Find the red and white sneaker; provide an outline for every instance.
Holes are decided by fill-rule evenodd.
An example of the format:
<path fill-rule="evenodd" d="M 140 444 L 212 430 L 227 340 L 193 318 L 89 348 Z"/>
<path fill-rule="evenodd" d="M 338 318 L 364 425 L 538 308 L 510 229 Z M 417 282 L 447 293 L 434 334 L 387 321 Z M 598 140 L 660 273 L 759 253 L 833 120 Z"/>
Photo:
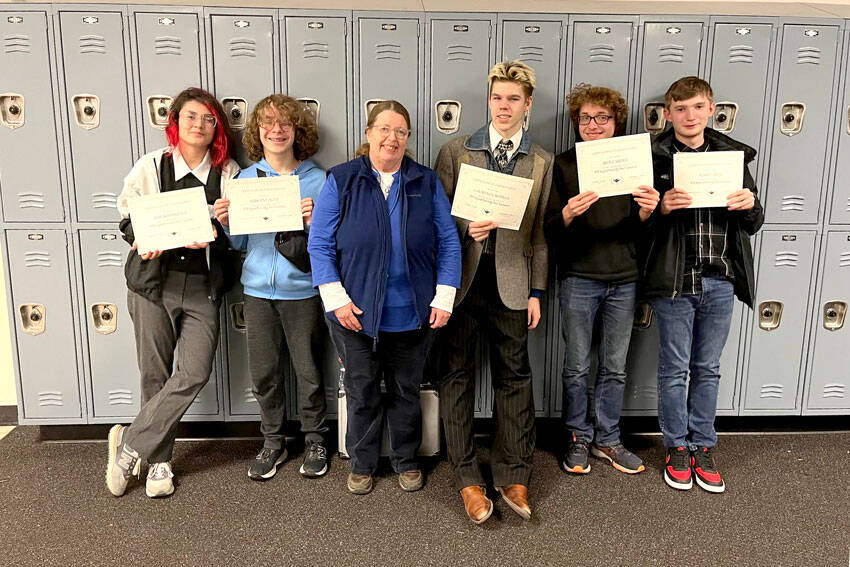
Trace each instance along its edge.
<path fill-rule="evenodd" d="M 667 452 L 664 473 L 664 481 L 671 487 L 680 490 L 690 490 L 693 485 L 691 466 L 691 457 L 689 449 L 684 446 L 667 448 Z"/>
<path fill-rule="evenodd" d="M 709 492 L 716 493 L 721 493 L 725 491 L 725 484 L 717 469 L 712 453 L 712 448 L 708 447 L 697 447 L 692 456 L 692 463 L 693 473 L 697 483 L 700 487 Z"/>

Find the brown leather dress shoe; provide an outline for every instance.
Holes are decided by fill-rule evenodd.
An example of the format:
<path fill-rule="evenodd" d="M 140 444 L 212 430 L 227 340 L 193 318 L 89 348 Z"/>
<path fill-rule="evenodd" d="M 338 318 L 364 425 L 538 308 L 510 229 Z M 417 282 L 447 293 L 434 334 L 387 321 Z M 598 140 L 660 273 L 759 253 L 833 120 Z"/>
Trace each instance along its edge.
<path fill-rule="evenodd" d="M 530 520 L 531 516 L 531 510 L 528 501 L 528 490 L 526 486 L 519 484 L 513 484 L 497 488 L 497 489 L 511 509 L 517 513 L 521 517 L 525 520 Z"/>
<path fill-rule="evenodd" d="M 474 485 L 463 488 L 460 492 L 463 500 L 466 513 L 472 522 L 476 524 L 480 524 L 487 520 L 491 515 L 493 511 L 493 502 L 487 497 L 483 488 L 479 486 Z"/>

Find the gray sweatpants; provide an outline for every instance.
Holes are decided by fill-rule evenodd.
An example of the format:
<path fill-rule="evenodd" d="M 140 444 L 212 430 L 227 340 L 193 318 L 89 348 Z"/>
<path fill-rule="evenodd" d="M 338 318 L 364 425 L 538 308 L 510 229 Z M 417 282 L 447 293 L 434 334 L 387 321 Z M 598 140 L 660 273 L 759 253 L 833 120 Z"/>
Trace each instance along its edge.
<path fill-rule="evenodd" d="M 322 381 L 321 365 L 324 333 L 328 332 L 324 324 L 321 302 L 318 296 L 300 300 L 271 300 L 244 295 L 244 315 L 246 324 L 248 357 L 254 395 L 259 404 L 264 447 L 278 450 L 284 446 L 284 427 L 286 420 L 286 405 L 281 358 L 281 354 L 288 349 L 297 380 L 299 417 L 306 442 L 323 442 L 328 429 L 325 422 L 326 402 Z"/>
<path fill-rule="evenodd" d="M 171 460 L 177 424 L 210 377 L 219 333 L 219 302 L 211 303 L 208 298 L 208 286 L 204 275 L 170 271 L 166 275 L 160 301 L 152 301 L 129 290 L 127 304 L 134 327 L 142 389 L 142 409 L 124 434 L 124 442 L 151 463 Z M 174 365 L 175 351 L 178 359 Z"/>

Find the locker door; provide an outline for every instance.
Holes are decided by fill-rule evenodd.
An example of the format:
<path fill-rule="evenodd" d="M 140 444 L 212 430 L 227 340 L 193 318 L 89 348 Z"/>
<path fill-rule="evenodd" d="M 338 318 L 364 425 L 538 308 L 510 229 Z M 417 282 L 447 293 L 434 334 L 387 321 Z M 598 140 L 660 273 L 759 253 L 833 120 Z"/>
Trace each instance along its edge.
<path fill-rule="evenodd" d="M 418 131 L 423 123 L 419 100 L 423 66 L 420 54 L 419 19 L 414 17 L 402 18 L 388 17 L 360 17 L 357 22 L 358 34 L 354 88 L 356 93 L 357 106 L 354 110 L 355 122 L 355 148 L 365 139 L 364 131 L 367 121 L 367 107 L 371 101 L 391 99 L 400 101 L 409 112 L 414 131 L 407 143 L 407 148 L 421 163 L 429 156 L 420 154 L 419 146 L 425 139 Z"/>
<path fill-rule="evenodd" d="M 127 308 L 127 291 L 123 268 L 130 248 L 117 230 L 80 230 L 79 234 L 83 285 L 83 305 L 81 311 L 85 323 L 88 345 L 89 376 L 93 403 L 90 412 L 91 417 L 101 418 L 134 417 L 140 409 L 140 382 L 136 354 L 133 324 Z"/>
<path fill-rule="evenodd" d="M 771 161 L 766 187 L 765 216 L 772 223 L 817 223 L 819 204 L 822 191 L 830 118 L 830 106 L 834 91 L 834 75 L 839 37 L 837 26 L 785 25 L 783 29 L 782 46 L 776 102 L 773 118 Z"/>
<path fill-rule="evenodd" d="M 138 101 L 142 130 L 142 152 L 148 152 L 166 145 L 164 130 L 171 101 L 182 90 L 190 86 L 203 87 L 201 75 L 200 27 L 199 16 L 195 13 L 159 13 L 137 12 L 134 17 L 136 47 L 135 52 L 138 68 Z"/>
<path fill-rule="evenodd" d="M 742 333 L 742 325 L 745 313 L 750 311 L 742 302 L 736 299 L 734 304 L 730 331 L 720 359 L 720 382 L 718 387 L 717 414 L 737 415 L 737 405 L 735 401 L 739 373 L 738 368 L 739 353 Z"/>
<path fill-rule="evenodd" d="M 556 151 L 558 126 L 561 120 L 561 43 L 563 23 L 559 21 L 525 20 L 510 20 L 501 22 L 501 60 L 521 60 L 535 70 L 537 84 L 533 96 L 533 104 L 529 120 L 529 132 L 533 141 L 550 151 Z"/>
<path fill-rule="evenodd" d="M 211 14 L 209 18 L 211 34 L 211 62 L 213 82 L 212 87 L 214 93 L 223 106 L 226 115 L 237 138 L 237 154 L 239 163 L 246 167 L 252 162 L 245 155 L 241 140 L 249 114 L 259 100 L 276 91 L 275 68 L 274 20 L 272 15 L 247 15 Z"/>
<path fill-rule="evenodd" d="M 443 144 L 459 135 L 472 133 L 487 123 L 487 76 L 494 54 L 491 33 L 493 22 L 489 19 L 432 19 L 428 17 L 430 39 L 429 55 L 430 63 L 428 118 L 429 126 L 429 153 L 423 163 L 432 164 Z"/>
<path fill-rule="evenodd" d="M 223 306 L 226 310 L 225 319 L 226 327 L 221 334 L 226 335 L 226 341 L 228 357 L 228 379 L 229 399 L 228 416 L 259 416 L 259 408 L 256 400 L 252 392 L 252 383 L 248 365 L 246 328 L 243 311 L 244 305 L 241 285 L 237 285 L 227 295 Z"/>
<path fill-rule="evenodd" d="M 339 366 L 336 349 L 327 330 L 323 327 L 323 358 L 320 362 L 320 370 L 322 374 L 323 386 L 326 402 L 326 417 L 330 419 L 336 418 L 337 414 L 339 383 Z M 299 389 L 297 376 L 294 367 L 291 363 L 291 359 L 287 356 L 288 361 L 285 366 L 288 370 L 286 374 L 286 384 L 287 400 L 289 405 L 288 412 L 288 419 L 292 420 L 300 418 L 298 401 L 299 397 Z M 284 350 L 289 351 L 284 346 Z"/>
<path fill-rule="evenodd" d="M 837 154 L 835 175 L 832 187 L 833 192 L 829 219 L 829 223 L 845 225 L 850 224 L 850 66 L 847 54 L 850 49 L 850 29 L 845 33 L 844 82 L 844 95 L 843 102 L 838 105 L 836 127 L 836 134 Z"/>
<path fill-rule="evenodd" d="M 71 295 L 72 291 L 66 234 L 61 230 L 8 230 L 6 234 L 6 249 L 9 261 L 9 282 L 14 312 L 18 365 L 20 373 L 23 419 L 59 419 L 82 418 L 82 411 L 77 366 L 75 335 Z"/>
<path fill-rule="evenodd" d="M 346 32 L 346 17 L 307 17 L 285 16 L 281 24 L 285 38 L 283 82 L 285 92 L 291 96 L 314 102 L 319 111 L 318 116 L 320 149 L 313 159 L 322 167 L 326 169 L 350 159 L 352 146 L 349 101 L 349 93 L 351 77 L 347 61 L 349 49 Z"/>
<path fill-rule="evenodd" d="M 130 110 L 124 46 L 123 15 L 119 12 L 60 12 L 67 120 L 70 137 L 70 158 L 69 169 L 74 187 L 76 213 L 79 221 L 97 221 L 112 222 L 119 218 L 117 211 L 117 197 L 121 190 L 123 179 L 133 164 L 129 115 Z"/>
<path fill-rule="evenodd" d="M 7 222 L 64 221 L 58 146 L 58 139 L 49 49 L 48 28 L 49 23 L 45 12 L 21 12 L 1 11 L 0 16 L 0 33 L 4 46 L 0 54 L 0 76 L 4 80 L 0 92 L 0 187 L 2 191 L 3 219 Z"/>
<path fill-rule="evenodd" d="M 659 337 L 658 325 L 654 312 L 650 311 L 651 319 L 648 327 L 636 323 L 631 336 L 626 368 L 627 380 L 626 389 L 624 397 L 624 413 L 637 414 L 655 414 L 657 410 L 658 359 Z"/>
<path fill-rule="evenodd" d="M 663 115 L 664 95 L 670 84 L 679 78 L 699 74 L 702 38 L 704 24 L 695 22 L 684 23 L 670 22 L 645 22 L 643 30 L 643 37 L 638 97 L 634 115 L 638 132 L 660 133 L 666 124 Z"/>
<path fill-rule="evenodd" d="M 751 326 L 747 373 L 743 379 L 743 413 L 765 410 L 792 412 L 797 413 L 799 408 L 797 397 L 799 378 L 802 374 L 809 289 L 813 266 L 815 235 L 814 231 L 762 231 L 758 256 L 758 271 L 754 309 L 750 319 Z"/>
<path fill-rule="evenodd" d="M 812 356 L 813 360 L 808 388 L 806 409 L 815 410 L 850 410 L 850 348 L 850 319 L 848 309 L 850 302 L 850 232 L 829 232 L 825 240 L 826 246 L 821 277 L 822 287 L 815 310 Z"/>

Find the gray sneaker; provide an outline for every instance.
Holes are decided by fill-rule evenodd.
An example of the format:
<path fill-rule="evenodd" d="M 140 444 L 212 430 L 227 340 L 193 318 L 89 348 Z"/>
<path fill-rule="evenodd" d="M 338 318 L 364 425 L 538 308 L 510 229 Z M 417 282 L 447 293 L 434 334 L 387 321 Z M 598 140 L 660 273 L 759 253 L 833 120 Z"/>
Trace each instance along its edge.
<path fill-rule="evenodd" d="M 274 449 L 263 447 L 259 453 L 254 458 L 249 468 L 248 475 L 250 479 L 260 481 L 270 479 L 276 474 L 278 466 L 285 461 L 288 455 L 286 449 Z"/>
<path fill-rule="evenodd" d="M 424 476 L 421 470 L 413 470 L 409 471 L 405 471 L 398 474 L 398 481 L 401 488 L 407 492 L 412 492 L 420 490 L 423 486 L 424 482 Z"/>
<path fill-rule="evenodd" d="M 119 425 L 115 425 L 109 430 L 108 441 L 108 463 L 106 473 L 106 484 L 112 495 L 118 497 L 124 495 L 130 476 L 139 476 L 141 464 L 138 453 L 123 443 L 123 438 L 126 427 Z"/>
<path fill-rule="evenodd" d="M 306 448 L 303 463 L 298 472 L 304 476 L 312 478 L 324 475 L 328 470 L 328 455 L 325 446 L 319 442 L 309 442 Z"/>
<path fill-rule="evenodd" d="M 373 477 L 370 475 L 362 475 L 353 473 L 349 473 L 347 481 L 347 488 L 350 493 L 360 495 L 364 495 L 370 493 L 373 488 Z"/>
<path fill-rule="evenodd" d="M 598 458 L 608 460 L 616 470 L 629 474 L 636 474 L 644 471 L 645 467 L 643 461 L 637 456 L 628 450 L 619 441 L 613 445 L 607 446 L 602 446 L 594 443 L 591 449 L 591 453 Z"/>
<path fill-rule="evenodd" d="M 146 482 L 146 495 L 151 498 L 167 497 L 173 494 L 174 490 L 172 466 L 170 462 L 162 462 L 160 463 L 152 463 L 149 467 Z"/>

